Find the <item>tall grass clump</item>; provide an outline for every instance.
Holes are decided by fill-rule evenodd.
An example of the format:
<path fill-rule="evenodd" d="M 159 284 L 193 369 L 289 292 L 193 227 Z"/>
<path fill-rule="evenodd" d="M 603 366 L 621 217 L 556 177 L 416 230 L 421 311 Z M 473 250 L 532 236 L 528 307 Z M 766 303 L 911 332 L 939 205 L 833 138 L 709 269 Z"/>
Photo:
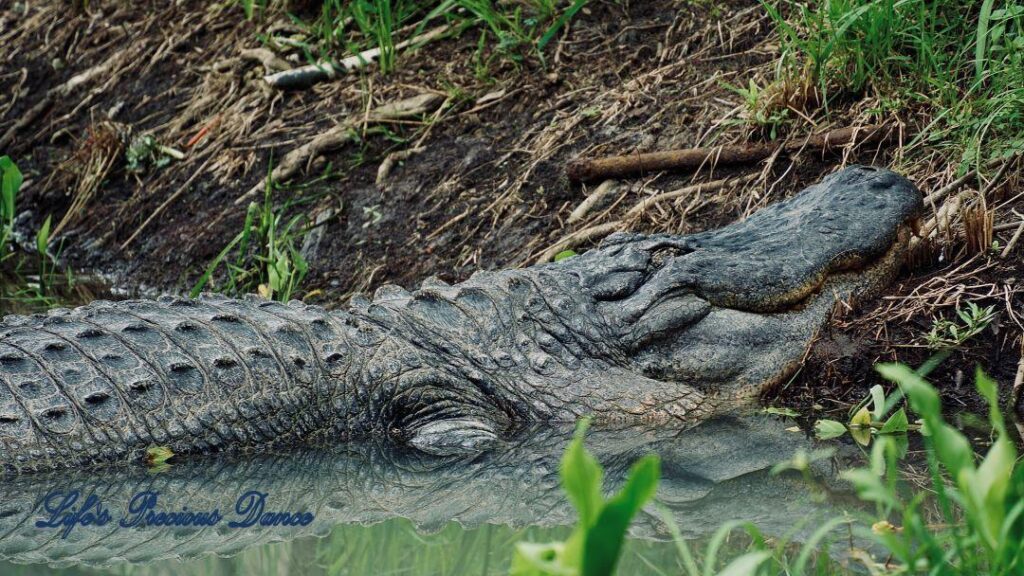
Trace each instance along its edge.
<path fill-rule="evenodd" d="M 516 63 L 531 55 L 543 61 L 543 52 L 552 40 L 583 7 L 588 0 L 557 2 L 553 0 L 528 0 L 521 2 L 508 2 L 489 0 L 323 0 L 314 14 L 291 14 L 292 19 L 301 24 L 309 31 L 308 45 L 309 57 L 335 57 L 356 54 L 372 48 L 379 49 L 378 63 L 382 72 L 386 73 L 394 69 L 397 63 L 397 45 L 422 33 L 428 25 L 449 24 L 452 36 L 468 30 L 478 30 L 482 45 L 488 46 L 494 56 Z M 247 19 L 254 19 L 272 11 L 288 11 L 291 6 L 284 0 L 237 0 Z"/>
<path fill-rule="evenodd" d="M 287 301 L 295 297 L 308 271 L 308 265 L 300 250 L 302 241 L 309 229 L 305 225 L 305 216 L 300 214 L 287 219 L 286 214 L 296 203 L 291 201 L 276 209 L 272 199 L 272 187 L 268 182 L 263 201 L 250 203 L 242 229 L 218 254 L 207 267 L 191 290 L 190 295 L 195 298 L 204 290 L 210 290 L 233 296 L 255 292 L 268 299 Z M 223 279 L 219 284 L 215 283 L 218 278 Z"/>
<path fill-rule="evenodd" d="M 877 114 L 902 114 L 911 126 L 918 125 L 911 147 L 928 144 L 965 169 L 1024 149 L 1024 0 L 965 2 L 954 0 L 824 0 L 805 2 L 761 0 L 777 27 L 782 43 L 776 80 L 789 91 L 788 105 L 823 111 L 836 101 L 868 95 L 878 99 Z"/>

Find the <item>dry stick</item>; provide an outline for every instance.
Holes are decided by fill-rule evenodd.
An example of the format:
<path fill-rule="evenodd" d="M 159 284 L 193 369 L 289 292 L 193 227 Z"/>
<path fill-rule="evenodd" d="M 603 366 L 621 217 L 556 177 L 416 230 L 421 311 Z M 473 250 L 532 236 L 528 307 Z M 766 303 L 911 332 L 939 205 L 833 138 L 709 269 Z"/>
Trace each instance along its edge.
<path fill-rule="evenodd" d="M 110 58 L 102 63 L 74 76 L 63 84 L 51 89 L 29 110 L 25 112 L 22 116 L 0 139 L 0 150 L 6 149 L 13 140 L 18 132 L 32 124 L 51 107 L 54 101 L 70 96 L 76 89 L 88 83 L 94 78 L 107 72 L 117 58 Z"/>
<path fill-rule="evenodd" d="M 882 140 L 892 133 L 885 124 L 843 128 L 812 136 L 803 141 L 798 141 L 781 144 L 776 142 L 766 143 L 753 143 L 684 149 L 591 159 L 575 159 L 567 165 L 567 173 L 570 179 L 576 181 L 586 181 L 620 177 L 637 173 L 655 171 L 696 169 L 710 161 L 717 165 L 750 163 L 766 158 L 781 148 L 791 152 L 807 148 L 827 151 L 835 147 L 856 143 L 868 143 Z"/>
<path fill-rule="evenodd" d="M 1020 352 L 1021 356 L 1019 360 L 1011 394 L 1011 402 L 1014 409 L 1019 415 L 1024 408 L 1024 404 L 1022 404 L 1022 392 L 1024 392 L 1024 337 L 1022 337 L 1021 348 Z"/>
<path fill-rule="evenodd" d="M 319 82 L 331 79 L 365 67 L 377 59 L 381 53 L 380 47 L 364 51 L 336 62 L 324 61 L 264 76 L 264 80 L 272 87 L 280 89 L 302 89 L 307 88 Z M 394 49 L 396 51 L 415 45 L 426 43 L 446 33 L 452 26 L 444 25 L 435 28 L 421 35 L 395 44 Z"/>
<path fill-rule="evenodd" d="M 1024 219 L 1022 219 L 1015 232 L 1001 254 L 1001 258 L 1007 258 L 1015 247 L 1024 232 Z"/>
<path fill-rule="evenodd" d="M 749 182 L 758 179 L 760 172 L 738 177 L 722 179 L 688 186 L 672 191 L 660 194 L 641 200 L 627 211 L 622 219 L 589 227 L 567 235 L 543 252 L 536 262 L 541 263 L 547 262 L 560 252 L 578 245 L 594 238 L 608 234 L 626 226 L 629 221 L 643 214 L 644 211 L 658 203 L 692 193 L 702 193 Z"/>
<path fill-rule="evenodd" d="M 194 182 L 210 163 L 214 159 L 212 154 L 198 169 L 194 171 L 191 177 L 159 206 L 133 233 L 120 247 L 121 250 L 126 249 L 145 228 L 173 202 L 188 190 L 189 186 Z"/>
<path fill-rule="evenodd" d="M 355 137 L 353 130 L 358 122 L 350 118 L 340 124 L 316 136 L 309 142 L 287 153 L 273 170 L 268 179 L 264 179 L 234 201 L 234 205 L 240 205 L 265 190 L 269 183 L 283 181 L 298 173 L 307 162 L 325 151 L 340 147 Z M 442 104 L 445 98 L 439 94 L 427 93 L 393 103 L 386 104 L 370 112 L 367 118 L 371 123 L 411 117 L 431 112 Z"/>
<path fill-rule="evenodd" d="M 936 201 L 955 191 L 965 184 L 970 179 L 976 177 L 978 173 L 976 168 L 970 170 L 960 177 L 939 189 L 927 195 L 924 199 L 925 205 L 931 205 Z M 985 169 L 990 169 L 1000 165 L 1002 161 L 1003 168 L 997 176 L 997 178 L 1001 178 L 1007 167 L 1021 155 L 1019 151 L 1008 158 L 1004 159 L 993 159 L 985 165 Z M 997 180 L 993 178 L 993 183 Z"/>
<path fill-rule="evenodd" d="M 691 185 L 675 190 L 655 195 L 641 200 L 626 213 L 624 219 L 630 219 L 640 216 L 649 208 L 659 203 L 693 193 L 697 194 L 736 185 L 745 184 L 755 180 L 762 175 L 758 172 L 734 178 L 729 178 Z"/>
<path fill-rule="evenodd" d="M 589 213 L 594 208 L 605 201 L 605 199 L 615 194 L 618 189 L 618 181 L 610 179 L 604 181 L 595 188 L 593 192 L 584 199 L 572 212 L 568 218 L 567 223 L 573 224 L 584 219 Z"/>

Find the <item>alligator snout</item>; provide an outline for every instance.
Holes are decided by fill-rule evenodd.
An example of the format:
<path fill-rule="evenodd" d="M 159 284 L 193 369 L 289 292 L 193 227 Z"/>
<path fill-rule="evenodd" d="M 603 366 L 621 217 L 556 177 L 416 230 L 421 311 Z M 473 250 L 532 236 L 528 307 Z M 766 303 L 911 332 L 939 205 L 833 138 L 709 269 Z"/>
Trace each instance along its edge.
<path fill-rule="evenodd" d="M 777 202 L 731 226 L 687 236 L 617 234 L 583 256 L 530 268 L 478 273 L 459 285 L 429 280 L 414 292 L 386 285 L 371 300 L 355 299 L 348 310 L 329 312 L 314 306 L 217 297 L 108 302 L 28 318 L 8 317 L 0 328 L 0 463 L 9 471 L 49 469 L 136 458 L 148 445 L 166 445 L 179 454 L 232 450 L 378 435 L 432 453 L 476 451 L 497 445 L 521 422 L 571 421 L 581 416 L 620 421 L 671 420 L 690 423 L 790 376 L 837 303 L 871 297 L 898 272 L 912 222 L 921 210 L 921 195 L 906 179 L 886 170 L 856 167 L 838 172 L 788 200 Z"/>

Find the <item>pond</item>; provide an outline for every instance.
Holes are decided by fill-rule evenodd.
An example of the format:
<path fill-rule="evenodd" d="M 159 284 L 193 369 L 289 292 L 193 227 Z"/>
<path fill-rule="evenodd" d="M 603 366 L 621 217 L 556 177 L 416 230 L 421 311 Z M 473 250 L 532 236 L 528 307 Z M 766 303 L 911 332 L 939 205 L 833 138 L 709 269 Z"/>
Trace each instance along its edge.
<path fill-rule="evenodd" d="M 283 574 L 365 575 L 394 574 L 507 574 L 516 540 L 543 542 L 567 538 L 575 515 L 560 489 L 559 460 L 572 435 L 572 428 L 547 426 L 523 431 L 500 450 L 468 458 L 441 458 L 388 448 L 372 442 L 308 448 L 246 457 L 191 458 L 161 470 L 134 468 L 16 477 L 0 484 L 0 574 Z M 823 520 L 859 506 L 837 474 L 860 460 L 860 451 L 840 443 L 836 453 L 812 463 L 815 488 L 798 473 L 772 474 L 772 468 L 801 450 L 810 453 L 817 445 L 805 433 L 793 431 L 791 421 L 764 415 L 716 418 L 684 431 L 661 428 L 592 428 L 586 444 L 606 469 L 606 490 L 620 486 L 632 462 L 652 451 L 662 457 L 662 478 L 657 497 L 658 506 L 668 510 L 686 538 L 704 539 L 729 520 L 752 521 L 768 536 L 799 541 L 811 535 Z M 620 567 L 621 574 L 679 574 L 680 560 L 669 532 L 653 506 L 635 519 Z M 213 526 L 132 526 L 145 510 L 185 513 L 175 517 L 197 523 L 216 510 L 222 519 Z M 79 495 L 74 507 L 108 515 L 108 522 L 59 523 L 70 515 L 59 513 L 72 491 Z M 254 518 L 291 521 L 294 525 L 246 525 Z M 265 515 L 253 515 L 259 502 Z"/>

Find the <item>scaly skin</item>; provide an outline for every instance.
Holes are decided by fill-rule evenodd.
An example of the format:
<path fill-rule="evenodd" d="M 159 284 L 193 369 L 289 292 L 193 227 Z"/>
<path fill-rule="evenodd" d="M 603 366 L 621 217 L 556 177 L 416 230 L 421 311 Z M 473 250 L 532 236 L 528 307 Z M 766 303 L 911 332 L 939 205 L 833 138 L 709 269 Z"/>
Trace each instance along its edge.
<path fill-rule="evenodd" d="M 385 285 L 370 300 L 355 299 L 347 311 L 329 312 L 313 306 L 217 297 L 96 303 L 43 316 L 7 318 L 0 331 L 0 462 L 11 472 L 72 467 L 137 457 L 148 445 L 166 445 L 179 454 L 252 449 L 324 438 L 334 441 L 377 435 L 435 454 L 482 450 L 499 443 L 524 421 L 570 421 L 587 414 L 599 420 L 695 422 L 758 393 L 792 374 L 838 300 L 848 301 L 871 296 L 897 272 L 913 220 L 921 208 L 920 194 L 910 183 L 889 171 L 851 167 L 798 194 L 725 228 L 687 236 L 616 235 L 583 256 L 526 269 L 480 272 L 454 287 L 431 279 L 415 292 Z"/>

